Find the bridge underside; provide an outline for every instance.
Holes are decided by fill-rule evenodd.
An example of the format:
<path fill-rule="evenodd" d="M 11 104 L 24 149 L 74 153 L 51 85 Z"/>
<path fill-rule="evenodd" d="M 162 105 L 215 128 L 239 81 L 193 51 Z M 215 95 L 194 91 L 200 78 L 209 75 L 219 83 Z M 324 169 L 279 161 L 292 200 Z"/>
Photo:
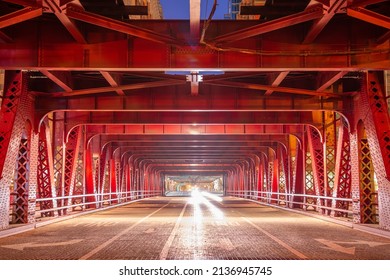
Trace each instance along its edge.
<path fill-rule="evenodd" d="M 12 224 L 34 223 L 43 217 L 56 217 L 154 196 L 165 195 L 170 190 L 185 192 L 200 188 L 226 195 L 247 198 L 273 205 L 307 211 L 364 224 L 378 224 L 383 230 L 390 230 L 390 129 L 389 110 L 390 20 L 389 1 L 300 1 L 302 9 L 273 14 L 274 8 L 267 8 L 270 15 L 247 21 L 215 20 L 201 22 L 191 14 L 191 20 L 129 20 L 117 15 L 103 14 L 89 1 L 43 1 L 7 0 L 0 3 L 0 61 L 2 93 L 0 97 L 0 229 L 6 229 Z"/>

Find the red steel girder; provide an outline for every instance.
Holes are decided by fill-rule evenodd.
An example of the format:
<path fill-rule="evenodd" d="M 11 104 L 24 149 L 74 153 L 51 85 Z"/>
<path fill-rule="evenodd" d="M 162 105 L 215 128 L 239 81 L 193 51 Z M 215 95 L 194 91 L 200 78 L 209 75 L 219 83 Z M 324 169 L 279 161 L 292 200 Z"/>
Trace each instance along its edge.
<path fill-rule="evenodd" d="M 72 88 L 65 82 L 62 79 L 52 72 L 44 69 L 43 69 L 39 71 L 51 80 L 60 87 L 66 92 L 72 92 Z"/>
<path fill-rule="evenodd" d="M 42 0 L 45 5 L 50 8 L 50 9 L 55 15 L 76 41 L 77 42 L 82 44 L 86 44 L 87 42 L 83 35 L 75 24 L 63 11 L 58 1 L 50 0 Z"/>
<path fill-rule="evenodd" d="M 390 118 L 387 100 L 386 99 L 386 93 L 383 86 L 380 81 L 380 77 L 384 73 L 378 72 L 369 71 L 367 75 L 367 96 L 368 94 L 370 108 L 372 112 L 375 126 L 376 133 L 385 168 L 387 178 L 390 178 Z"/>
<path fill-rule="evenodd" d="M 319 74 L 319 81 L 318 79 L 319 85 L 316 91 L 322 92 L 326 90 L 329 87 L 348 73 L 348 71 L 342 71 L 338 72 L 323 72 Z"/>
<path fill-rule="evenodd" d="M 161 34 L 156 32 L 133 25 L 129 24 L 123 22 L 99 15 L 84 11 L 83 11 L 78 7 L 68 4 L 66 11 L 66 15 L 71 18 L 105 28 L 113 30 L 137 37 L 152 41 L 159 43 L 168 44 L 178 44 L 178 41 L 174 38 L 170 36 Z"/>
<path fill-rule="evenodd" d="M 249 38 L 245 41 L 245 45 L 252 46 L 255 52 L 241 53 L 233 50 L 219 51 L 213 50 L 206 46 L 170 46 L 166 44 L 150 44 L 150 41 L 137 38 L 127 38 L 122 34 L 105 29 L 101 29 L 98 33 L 89 25 L 83 26 L 86 38 L 96 37 L 94 44 L 76 44 L 73 39 L 69 39 L 68 33 L 57 21 L 50 25 L 45 25 L 34 22 L 28 25 L 19 24 L 12 27 L 12 35 L 16 43 L 6 44 L 0 44 L 0 67 L 5 69 L 56 70 L 82 70 L 86 69 L 100 71 L 164 71 L 171 70 L 192 71 L 198 69 L 245 72 L 266 71 L 288 71 L 296 69 L 338 71 L 342 68 L 346 70 L 356 71 L 369 65 L 371 69 L 387 69 L 390 62 L 389 57 L 389 49 L 379 45 L 375 46 L 366 43 L 378 38 L 376 27 L 363 22 L 358 22 L 352 25 L 339 26 L 334 22 L 329 22 L 329 27 L 320 34 L 320 43 L 313 45 L 302 45 L 293 34 L 300 34 L 306 30 L 299 24 L 287 29 L 264 34 L 259 38 Z M 152 30 L 170 29 L 180 38 L 189 36 L 184 30 L 186 22 L 151 22 L 147 24 Z M 224 21 L 218 21 L 210 23 L 210 28 L 218 30 L 216 37 L 223 30 L 225 25 L 230 29 L 240 27 L 247 27 L 248 23 Z M 359 31 L 362 26 L 369 30 L 365 32 Z M 113 38 L 109 41 L 103 41 L 105 37 Z M 334 33 L 331 37 L 329 29 Z"/>
<path fill-rule="evenodd" d="M 323 15 L 322 5 L 313 5 L 305 11 L 288 16 L 273 20 L 250 27 L 233 32 L 223 35 L 219 36 L 212 40 L 212 44 L 221 44 L 244 39 L 287 27 L 315 19 L 322 17 Z"/>
<path fill-rule="evenodd" d="M 339 98 L 343 97 L 339 94 L 335 94 L 326 92 L 315 91 L 304 89 L 295 88 L 279 87 L 257 84 L 252 84 L 239 82 L 227 81 L 213 81 L 211 82 L 206 82 L 204 83 L 215 85 L 227 87 L 241 88 L 257 90 L 274 91 L 282 92 L 287 93 L 305 95 L 310 95 L 328 97 L 334 97 Z"/>
<path fill-rule="evenodd" d="M 39 1 L 40 0 L 3 0 L 3 1 L 15 4 L 22 6 L 37 6 Z"/>
<path fill-rule="evenodd" d="M 100 72 L 102 75 L 107 81 L 110 85 L 112 87 L 116 87 L 120 86 L 118 82 L 118 75 L 115 76 L 113 75 L 109 72 L 104 71 L 100 71 Z M 116 91 L 118 95 L 125 95 L 124 91 L 121 89 L 116 90 Z"/>
<path fill-rule="evenodd" d="M 22 9 L 5 15 L 0 17 L 0 29 L 9 26 L 38 17 L 42 15 L 42 8 L 36 7 L 27 7 Z"/>
<path fill-rule="evenodd" d="M 280 72 L 276 77 L 275 76 L 272 82 L 271 86 L 277 88 L 275 87 L 279 87 L 279 86 L 289 73 L 289 71 L 282 71 L 284 72 Z M 275 90 L 268 89 L 264 94 L 264 95 L 268 95 L 272 94 Z"/>
<path fill-rule="evenodd" d="M 176 85 L 184 84 L 187 82 L 173 79 L 167 80 L 148 82 L 134 84 L 124 85 L 120 85 L 107 87 L 91 88 L 87 89 L 73 90 L 71 92 L 57 93 L 52 94 L 58 97 L 67 97 L 65 96 L 71 97 L 83 95 L 90 95 L 100 93 L 104 93 L 114 91 L 119 92 L 117 91 L 130 90 L 144 89 L 148 88 L 161 87 Z"/>
<path fill-rule="evenodd" d="M 0 178 L 3 178 L 2 174 L 9 146 L 11 141 L 12 133 L 15 124 L 16 115 L 20 101 L 21 96 L 22 92 L 22 71 L 14 71 L 9 73 L 9 78 L 5 80 L 3 98 L 0 109 L 0 170 Z"/>
<path fill-rule="evenodd" d="M 270 110 L 329 110 L 341 112 L 344 110 L 352 110 L 352 107 L 347 104 L 341 99 L 324 98 L 294 95 L 287 99 L 278 97 L 275 95 L 267 96 L 263 96 L 252 91 L 241 89 L 237 89 L 228 87 L 220 91 L 210 89 L 201 96 L 194 97 L 187 95 L 178 95 L 177 92 L 183 91 L 182 87 L 173 88 L 169 87 L 162 95 L 160 90 L 149 90 L 147 95 L 142 95 L 138 94 L 125 96 L 84 96 L 81 98 L 56 98 L 44 96 L 40 97 L 36 97 L 36 113 L 42 116 L 51 111 L 59 110 L 80 111 L 87 111 L 104 110 L 113 112 L 116 111 L 151 111 L 160 110 L 173 112 L 178 111 L 187 111 L 222 110 L 226 111 L 233 110 L 261 110 L 265 111 Z M 349 99 L 350 97 L 343 98 Z"/>
<path fill-rule="evenodd" d="M 304 44 L 308 44 L 313 42 L 328 23 L 339 10 L 343 7 L 345 7 L 347 0 L 330 0 L 330 4 L 325 13 L 322 17 L 316 20 L 315 21 L 308 32 L 303 42 Z"/>
<path fill-rule="evenodd" d="M 4 32 L 0 31 L 0 42 L 8 43 L 12 43 L 13 41 L 13 39 L 6 34 Z"/>
<path fill-rule="evenodd" d="M 352 3 L 349 4 L 348 7 L 364 7 L 370 5 L 381 3 L 386 1 L 388 0 L 353 0 Z"/>
<path fill-rule="evenodd" d="M 381 14 L 368 10 L 364 8 L 348 8 L 347 10 L 347 14 L 352 17 L 380 26 L 385 28 L 390 29 L 390 18 Z"/>
<path fill-rule="evenodd" d="M 209 134 L 249 134 L 253 133 L 260 134 L 299 134 L 304 132 L 305 130 L 304 126 L 310 124 L 274 124 L 270 125 L 264 124 L 245 124 L 223 125 L 208 125 L 190 124 L 192 125 L 178 124 L 170 125 L 168 124 L 160 125 L 160 129 L 162 129 L 165 134 L 191 134 L 191 129 L 194 135 L 196 131 L 200 133 L 202 131 Z M 99 133 L 104 134 L 143 134 L 148 132 L 147 127 L 142 124 L 133 124 L 129 125 L 123 124 L 111 124 L 99 125 L 89 124 L 84 126 L 87 134 L 95 134 Z"/>

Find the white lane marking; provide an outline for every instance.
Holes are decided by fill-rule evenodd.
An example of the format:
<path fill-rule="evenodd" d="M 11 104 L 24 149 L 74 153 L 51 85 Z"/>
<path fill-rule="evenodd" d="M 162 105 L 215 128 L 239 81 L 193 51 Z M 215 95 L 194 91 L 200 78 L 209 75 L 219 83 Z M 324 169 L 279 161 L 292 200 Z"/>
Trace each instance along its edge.
<path fill-rule="evenodd" d="M 246 218 L 245 217 L 241 217 L 241 219 L 245 220 L 248 223 L 266 235 L 283 247 L 288 250 L 299 258 L 302 259 L 307 259 L 308 257 L 304 255 L 304 254 L 293 248 L 278 238 L 274 236 L 268 232 L 258 226 Z"/>
<path fill-rule="evenodd" d="M 324 239 L 314 239 L 317 241 L 327 246 L 322 248 L 333 250 L 339 252 L 345 253 L 346 254 L 355 255 L 355 253 L 356 247 L 345 247 L 338 244 L 364 245 L 366 245 L 371 248 L 379 246 L 388 245 L 389 245 L 389 243 L 385 243 L 370 241 L 359 240 L 353 241 L 336 241 Z"/>
<path fill-rule="evenodd" d="M 123 235 L 127 233 L 135 227 L 153 215 L 162 209 L 166 207 L 169 203 L 168 203 L 140 220 L 128 228 L 119 233 L 96 248 L 88 253 L 79 258 L 79 260 L 86 260 L 88 259 L 95 254 L 105 248 L 113 242 Z"/>
<path fill-rule="evenodd" d="M 175 237 L 181 221 L 185 211 L 188 204 L 188 201 L 183 208 L 179 216 L 171 233 L 162 250 L 159 257 L 160 260 L 166 260 L 168 253 Z"/>
<path fill-rule="evenodd" d="M 2 247 L 17 250 L 22 251 L 26 248 L 48 247 L 57 246 L 63 246 L 75 244 L 80 242 L 84 240 L 85 239 L 75 239 L 73 240 L 66 241 L 62 242 L 46 243 L 29 242 L 27 243 L 14 244 L 10 245 L 4 245 L 0 247 Z"/>
<path fill-rule="evenodd" d="M 351 247 L 347 248 L 337 244 L 333 241 L 324 239 L 314 239 L 317 241 L 323 244 L 328 247 L 323 247 L 323 248 L 332 250 L 337 252 L 346 253 L 344 254 L 354 255 L 355 253 L 355 247 Z"/>

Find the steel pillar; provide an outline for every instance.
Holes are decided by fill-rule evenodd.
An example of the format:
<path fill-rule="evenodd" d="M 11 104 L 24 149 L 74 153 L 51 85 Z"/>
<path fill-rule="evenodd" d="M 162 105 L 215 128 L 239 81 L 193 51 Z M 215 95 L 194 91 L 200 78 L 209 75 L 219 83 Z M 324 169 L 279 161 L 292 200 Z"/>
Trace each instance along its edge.
<path fill-rule="evenodd" d="M 0 118 L 0 226 L 0 230 L 9 227 L 10 193 L 10 188 L 15 190 L 15 197 L 12 202 L 15 203 L 15 222 L 30 223 L 34 222 L 37 181 L 38 136 L 32 129 L 34 121 L 34 99 L 28 94 L 26 84 L 27 78 L 25 72 L 19 71 L 6 71 L 5 78 L 3 101 L 1 105 Z M 17 167 L 15 171 L 15 162 Z"/>
<path fill-rule="evenodd" d="M 51 144 L 49 132 L 48 128 L 45 124 L 41 126 L 39 136 L 38 163 L 38 190 L 37 194 L 38 198 L 56 198 L 56 193 L 54 183 L 54 179 L 53 162 Z M 40 202 L 40 210 L 43 210 L 57 207 L 57 201 L 54 199 Z M 57 216 L 57 212 L 53 211 L 46 212 L 41 212 L 41 217 Z"/>
<path fill-rule="evenodd" d="M 360 191 L 368 188 L 366 182 L 371 180 L 371 173 L 375 172 L 375 176 L 378 187 L 378 197 L 377 201 L 378 205 L 379 223 L 379 227 L 390 230 L 390 183 L 386 167 L 389 162 L 386 153 L 383 153 L 383 147 L 388 147 L 388 142 L 386 139 L 389 130 L 388 120 L 389 116 L 383 88 L 383 78 L 381 72 L 369 72 L 363 74 L 362 91 L 354 100 L 354 107 L 353 126 L 354 130 L 351 136 L 351 153 L 352 191 L 354 218 L 354 222 L 359 223 L 362 221 L 371 221 L 361 215 L 361 204 L 364 204 L 363 197 Z M 360 174 L 362 167 L 360 165 L 362 157 L 365 161 L 365 176 Z M 367 184 L 375 184 L 375 182 L 369 182 Z M 376 203 L 371 197 L 370 201 Z M 369 155 L 367 150 L 369 146 Z M 370 164 L 369 158 L 372 159 Z"/>
<path fill-rule="evenodd" d="M 319 135 L 318 131 L 310 127 L 308 130 L 308 141 L 311 160 L 312 165 L 313 177 L 314 181 L 315 193 L 318 196 L 325 196 L 325 187 L 324 164 L 324 160 L 323 143 L 321 143 L 320 135 Z M 317 206 L 325 206 L 325 202 L 324 199 L 317 199 Z M 319 208 L 318 211 L 325 213 L 324 209 Z"/>
<path fill-rule="evenodd" d="M 347 128 L 345 123 L 342 120 L 338 127 L 338 135 L 336 152 L 335 167 L 335 175 L 333 191 L 333 197 L 342 198 L 351 198 L 351 164 L 350 166 L 351 158 L 350 152 L 351 148 L 350 141 L 350 136 Z M 332 200 L 332 208 L 337 208 L 347 210 L 349 210 L 349 203 L 345 201 L 340 201 Z M 347 217 L 348 214 L 345 212 L 336 211 L 331 214 L 337 217 Z"/>

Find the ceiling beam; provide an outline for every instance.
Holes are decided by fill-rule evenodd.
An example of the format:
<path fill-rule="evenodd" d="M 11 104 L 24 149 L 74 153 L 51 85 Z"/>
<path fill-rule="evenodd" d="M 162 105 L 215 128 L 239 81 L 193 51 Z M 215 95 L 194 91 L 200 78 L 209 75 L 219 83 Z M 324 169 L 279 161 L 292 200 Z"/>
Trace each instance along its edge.
<path fill-rule="evenodd" d="M 158 87 L 177 85 L 186 83 L 186 81 L 170 80 L 165 80 L 163 81 L 157 81 L 151 82 L 141 83 L 126 85 L 122 85 L 114 87 L 110 86 L 111 87 L 102 87 L 85 89 L 75 90 L 71 91 L 71 92 L 56 93 L 52 94 L 57 97 L 64 97 L 86 95 L 91 95 L 100 93 L 104 93 L 121 90 L 131 90 Z"/>
<path fill-rule="evenodd" d="M 247 28 L 236 31 L 223 35 L 219 36 L 212 40 L 213 44 L 217 44 L 228 43 L 239 40 L 259 35 L 276 30 L 294 25 L 312 20 L 317 19 L 323 16 L 322 4 L 318 5 L 314 5 L 302 12 L 263 23 Z"/>
<path fill-rule="evenodd" d="M 339 72 L 330 72 L 332 73 L 326 72 L 321 72 L 318 79 L 319 85 L 316 91 L 321 92 L 325 91 L 325 90 L 348 73 L 348 71 L 341 71 Z"/>
<path fill-rule="evenodd" d="M 271 85 L 273 87 L 278 87 L 289 73 L 289 71 L 284 71 L 282 72 L 281 72 L 275 77 L 274 78 Z M 270 89 L 266 91 L 264 95 L 270 95 L 275 91 Z"/>
<path fill-rule="evenodd" d="M 86 44 L 87 42 L 83 35 L 78 28 L 74 22 L 64 13 L 62 9 L 57 2 L 58 1 L 50 0 L 43 0 L 43 2 L 55 15 L 58 19 L 68 31 L 75 40 L 77 42 L 82 44 Z"/>
<path fill-rule="evenodd" d="M 143 28 L 106 17 L 88 12 L 81 10 L 79 7 L 68 4 L 66 11 L 66 15 L 71 18 L 91 24 L 130 35 L 152 41 L 160 43 L 169 44 L 179 44 L 175 38 Z"/>
<path fill-rule="evenodd" d="M 239 82 L 225 81 L 214 81 L 212 82 L 207 82 L 207 84 L 229 87 L 242 88 L 249 89 L 266 91 L 270 90 L 279 92 L 295 94 L 304 95 L 320 96 L 327 97 L 334 97 L 339 98 L 342 96 L 338 94 L 329 93 L 325 92 L 320 92 L 311 90 L 295 88 L 278 87 L 268 86 L 270 85 L 252 84 Z"/>
<path fill-rule="evenodd" d="M 340 11 L 340 9 L 346 6 L 346 0 L 332 0 L 330 1 L 330 5 L 329 7 L 323 6 L 325 11 L 324 15 L 320 18 L 315 20 L 310 29 L 306 35 L 305 39 L 303 40 L 303 44 L 309 44 L 313 42 L 324 28 L 326 26 L 336 13 Z"/>
<path fill-rule="evenodd" d="M 387 32 L 376 40 L 376 43 L 381 44 L 385 42 L 390 39 L 390 31 Z"/>
<path fill-rule="evenodd" d="M 114 78 L 114 77 L 111 73 L 104 71 L 100 71 L 100 72 L 102 75 L 110 85 L 112 87 L 117 87 L 119 86 L 118 79 Z M 124 91 L 121 89 L 116 90 L 116 91 L 118 95 L 125 95 Z"/>
<path fill-rule="evenodd" d="M 364 8 L 348 8 L 347 10 L 347 14 L 352 17 L 368 22 L 372 24 L 380 26 L 385 28 L 390 29 L 390 17 L 387 17 L 381 14 L 368 10 Z"/>
<path fill-rule="evenodd" d="M 355 0 L 348 6 L 349 8 L 356 7 L 364 7 L 370 5 L 381 3 L 386 1 L 388 0 Z"/>
<path fill-rule="evenodd" d="M 72 88 L 69 86 L 57 76 L 51 72 L 47 70 L 40 70 L 40 72 L 56 84 L 60 87 L 66 92 L 72 92 Z"/>
<path fill-rule="evenodd" d="M 31 6 L 37 6 L 37 1 L 35 0 L 4 0 L 2 1 L 6 2 L 19 5 L 22 6 L 26 6 L 24 7 Z"/>
<path fill-rule="evenodd" d="M 42 8 L 39 8 L 27 7 L 20 10 L 4 15 L 0 17 L 0 29 L 3 28 L 31 19 L 38 17 L 42 15 Z"/>
<path fill-rule="evenodd" d="M 13 39 L 6 34 L 4 32 L 0 31 L 0 42 L 7 43 L 9 43 L 13 42 Z"/>

